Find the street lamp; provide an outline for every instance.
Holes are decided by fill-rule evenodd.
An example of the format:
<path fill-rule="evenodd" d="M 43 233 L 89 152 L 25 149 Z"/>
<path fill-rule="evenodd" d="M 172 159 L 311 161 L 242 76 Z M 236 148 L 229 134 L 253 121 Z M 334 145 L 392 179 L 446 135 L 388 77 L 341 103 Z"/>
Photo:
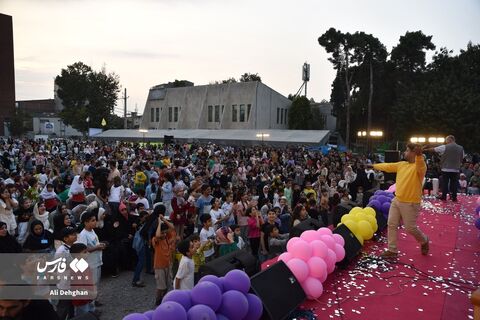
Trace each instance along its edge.
<path fill-rule="evenodd" d="M 270 134 L 266 133 L 257 133 L 256 136 L 257 138 L 261 138 L 262 140 L 262 145 L 264 141 L 264 138 L 266 138 L 270 137 Z"/>
<path fill-rule="evenodd" d="M 424 143 L 428 141 L 428 143 L 441 144 L 445 142 L 445 138 L 441 137 L 437 137 L 433 136 L 426 138 L 428 137 L 420 136 L 414 136 L 410 138 L 410 142 L 415 143 Z"/>
<path fill-rule="evenodd" d="M 149 132 L 148 131 L 147 129 L 140 129 L 138 130 L 141 134 L 142 132 L 143 137 L 142 139 L 142 143 L 145 144 L 145 134 Z"/>
<path fill-rule="evenodd" d="M 357 132 L 357 137 L 362 138 L 366 138 L 367 140 L 367 149 L 370 149 L 370 144 L 369 142 L 370 138 L 374 138 L 375 139 L 383 137 L 383 131 L 379 130 L 369 131 L 369 132 L 365 130 L 362 130 Z M 367 150 L 367 152 L 370 152 L 370 150 Z"/>

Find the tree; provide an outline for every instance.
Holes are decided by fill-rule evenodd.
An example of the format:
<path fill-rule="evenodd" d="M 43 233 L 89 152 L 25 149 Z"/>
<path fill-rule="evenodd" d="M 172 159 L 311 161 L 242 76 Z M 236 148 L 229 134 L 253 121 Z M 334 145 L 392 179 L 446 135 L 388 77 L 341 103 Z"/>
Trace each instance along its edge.
<path fill-rule="evenodd" d="M 89 126 L 100 127 L 102 119 L 107 119 L 107 129 L 111 127 L 108 120 L 112 114 L 120 91 L 119 78 L 115 73 L 107 73 L 104 67 L 100 72 L 93 71 L 91 67 L 81 62 L 77 62 L 62 69 L 61 74 L 56 77 L 55 83 L 58 87 L 57 93 L 64 107 L 60 114 L 63 122 L 84 133 L 88 131 Z"/>
<path fill-rule="evenodd" d="M 245 73 L 240 77 L 239 82 L 244 82 L 257 81 L 261 82 L 261 78 L 258 74 L 258 73 L 253 74 L 251 73 Z"/>
<path fill-rule="evenodd" d="M 32 121 L 32 116 L 27 113 L 23 111 L 16 109 L 14 117 L 11 118 L 9 123 L 8 126 L 9 131 L 12 136 L 18 136 L 16 137 L 23 136 L 30 129 Z"/>
<path fill-rule="evenodd" d="M 342 76 L 345 87 L 345 100 L 344 104 L 346 112 L 346 131 L 345 133 L 347 148 L 350 144 L 350 115 L 351 93 L 351 87 L 352 77 L 350 73 L 350 66 L 357 61 L 354 60 L 354 40 L 350 33 L 342 33 L 339 29 L 338 32 L 335 28 L 331 28 L 318 38 L 319 45 L 325 48 L 326 52 L 332 54 L 329 60 L 337 71 L 337 75 Z"/>
<path fill-rule="evenodd" d="M 294 98 L 290 110 L 289 108 L 288 121 L 289 129 L 294 130 L 319 130 L 324 128 L 325 124 L 325 120 L 318 108 L 312 108 L 309 100 L 304 96 L 298 96 Z"/>
<path fill-rule="evenodd" d="M 399 70 L 407 72 L 425 71 L 426 63 L 425 55 L 426 56 L 425 50 L 435 50 L 435 45 L 431 42 L 432 36 L 425 36 L 422 31 L 416 31 L 414 32 L 405 32 L 407 33 L 399 38 L 399 44 L 392 49 L 391 54 L 391 61 L 396 65 Z"/>

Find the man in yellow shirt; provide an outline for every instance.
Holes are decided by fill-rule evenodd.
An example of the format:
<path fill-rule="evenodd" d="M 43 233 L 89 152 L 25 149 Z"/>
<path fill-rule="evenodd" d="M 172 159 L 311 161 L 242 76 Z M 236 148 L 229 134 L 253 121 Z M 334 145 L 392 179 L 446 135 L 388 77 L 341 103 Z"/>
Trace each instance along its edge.
<path fill-rule="evenodd" d="M 429 250 L 429 239 L 417 226 L 417 218 L 419 213 L 422 194 L 423 181 L 426 171 L 426 165 L 422 153 L 422 147 L 416 144 L 409 143 L 404 153 L 404 159 L 407 160 L 394 163 L 379 163 L 373 165 L 373 169 L 393 173 L 397 173 L 395 197 L 391 204 L 388 219 L 388 249 L 381 256 L 384 258 L 395 258 L 398 256 L 397 239 L 397 230 L 402 218 L 406 231 L 413 236 L 421 246 L 421 251 L 422 255 L 427 255 Z"/>

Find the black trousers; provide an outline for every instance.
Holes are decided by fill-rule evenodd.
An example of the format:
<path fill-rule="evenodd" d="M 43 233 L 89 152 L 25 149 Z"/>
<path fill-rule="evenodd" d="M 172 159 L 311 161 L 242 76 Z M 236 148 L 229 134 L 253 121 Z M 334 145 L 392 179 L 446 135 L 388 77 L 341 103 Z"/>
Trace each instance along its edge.
<path fill-rule="evenodd" d="M 442 194 L 441 198 L 445 200 L 450 190 L 452 200 L 456 200 L 457 198 L 457 194 L 459 177 L 459 173 L 457 172 L 442 172 Z"/>

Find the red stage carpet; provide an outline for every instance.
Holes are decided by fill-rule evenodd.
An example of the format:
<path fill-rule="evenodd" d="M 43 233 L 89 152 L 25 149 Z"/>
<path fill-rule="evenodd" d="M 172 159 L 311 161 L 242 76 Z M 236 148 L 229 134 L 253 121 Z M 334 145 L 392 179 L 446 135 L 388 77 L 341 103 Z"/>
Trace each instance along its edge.
<path fill-rule="evenodd" d="M 302 307 L 312 310 L 318 319 L 379 319 L 386 320 L 403 319 L 442 320 L 473 319 L 473 308 L 469 299 L 469 294 L 480 286 L 479 281 L 480 232 L 474 226 L 476 197 L 462 196 L 457 203 L 443 202 L 430 198 L 424 199 L 418 225 L 430 238 L 430 254 L 422 257 L 419 246 L 414 239 L 403 230 L 399 233 L 399 246 L 400 254 L 397 262 L 389 262 L 376 258 L 386 246 L 386 238 L 382 237 L 379 242 L 366 242 L 360 257 L 345 270 L 337 270 L 329 276 L 324 285 L 324 294 L 316 301 L 306 301 Z M 263 267 L 273 262 L 268 260 Z"/>

